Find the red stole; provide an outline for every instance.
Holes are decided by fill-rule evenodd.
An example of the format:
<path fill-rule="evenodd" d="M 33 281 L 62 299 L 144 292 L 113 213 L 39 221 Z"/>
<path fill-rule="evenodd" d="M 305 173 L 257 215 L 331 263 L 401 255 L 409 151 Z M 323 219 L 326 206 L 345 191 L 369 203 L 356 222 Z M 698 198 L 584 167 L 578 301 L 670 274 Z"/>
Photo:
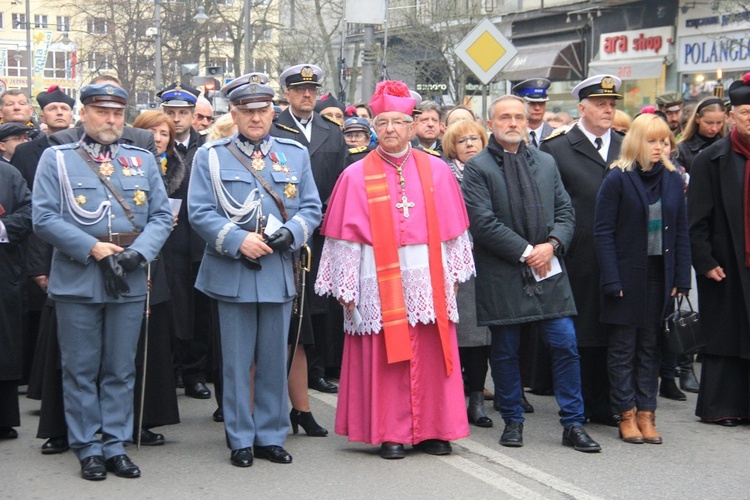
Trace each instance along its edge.
<path fill-rule="evenodd" d="M 385 171 L 385 163 L 378 155 L 376 151 L 372 151 L 364 159 L 363 166 L 370 224 L 380 298 L 387 357 L 389 364 L 413 359 L 413 352 L 411 346 L 394 222 L 391 207 L 391 201 Z M 449 377 L 453 371 L 450 340 L 450 326 L 448 316 L 442 260 L 442 250 L 438 219 L 435 205 L 432 173 L 428 156 L 421 151 L 411 150 L 416 162 L 424 198 L 427 221 L 430 276 L 437 324 L 446 368 L 446 373 Z"/>
<path fill-rule="evenodd" d="M 733 151 L 741 156 L 745 159 L 745 166 L 743 182 L 743 213 L 744 237 L 744 263 L 746 267 L 750 267 L 750 144 L 736 127 L 730 134 L 730 143 Z"/>

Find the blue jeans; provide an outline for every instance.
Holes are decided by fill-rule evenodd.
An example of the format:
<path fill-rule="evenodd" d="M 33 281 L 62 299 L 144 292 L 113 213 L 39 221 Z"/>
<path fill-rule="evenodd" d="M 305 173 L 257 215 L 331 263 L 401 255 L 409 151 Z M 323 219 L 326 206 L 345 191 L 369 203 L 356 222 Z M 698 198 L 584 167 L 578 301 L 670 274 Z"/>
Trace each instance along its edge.
<path fill-rule="evenodd" d="M 538 323 L 541 327 L 544 342 L 549 346 L 552 363 L 553 387 L 559 407 L 560 422 L 565 429 L 585 422 L 583 401 L 581 391 L 580 364 L 574 325 L 571 317 L 543 320 Z M 496 392 L 501 409 L 502 418 L 507 423 L 513 421 L 524 422 L 521 402 L 523 391 L 521 380 L 518 357 L 521 324 L 513 325 L 491 326 L 492 339 L 491 350 L 491 370 Z"/>

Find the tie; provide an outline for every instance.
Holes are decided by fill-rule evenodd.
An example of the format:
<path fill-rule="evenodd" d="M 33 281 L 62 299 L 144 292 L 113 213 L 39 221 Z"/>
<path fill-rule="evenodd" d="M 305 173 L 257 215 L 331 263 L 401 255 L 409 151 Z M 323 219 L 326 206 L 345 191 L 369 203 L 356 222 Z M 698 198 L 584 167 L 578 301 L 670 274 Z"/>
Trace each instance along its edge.
<path fill-rule="evenodd" d="M 187 153 L 187 147 L 183 144 L 181 143 L 177 143 L 176 146 L 177 151 L 181 153 L 184 157 Z"/>
<path fill-rule="evenodd" d="M 535 131 L 531 130 L 533 131 L 530 131 L 530 136 L 532 144 L 534 148 L 538 148 L 538 144 Z"/>
<path fill-rule="evenodd" d="M 595 140 L 596 146 L 596 150 L 599 151 L 601 150 L 603 143 L 603 141 L 601 137 L 597 137 Z"/>

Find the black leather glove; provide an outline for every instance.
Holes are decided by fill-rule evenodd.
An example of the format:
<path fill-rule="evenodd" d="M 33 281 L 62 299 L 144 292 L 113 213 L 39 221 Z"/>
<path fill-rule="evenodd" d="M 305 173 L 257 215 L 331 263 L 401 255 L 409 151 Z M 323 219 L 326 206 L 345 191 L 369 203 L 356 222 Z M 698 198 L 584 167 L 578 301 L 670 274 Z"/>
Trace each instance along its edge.
<path fill-rule="evenodd" d="M 274 250 L 283 251 L 288 250 L 294 242 L 294 238 L 290 230 L 284 227 L 281 227 L 271 235 L 267 237 L 265 243 Z"/>
<path fill-rule="evenodd" d="M 127 295 L 131 292 L 129 286 L 125 278 L 125 274 L 123 268 L 117 261 L 117 256 L 113 254 L 99 260 L 98 264 L 102 270 L 104 276 L 106 293 L 113 298 Z"/>
<path fill-rule="evenodd" d="M 145 264 L 145 258 L 141 254 L 134 250 L 130 249 L 126 249 L 116 255 L 116 259 L 118 264 L 120 264 L 125 272 L 131 272 L 144 264 Z"/>
<path fill-rule="evenodd" d="M 241 263 L 250 270 L 256 271 L 261 269 L 262 267 L 260 263 L 259 259 L 254 259 L 249 257 L 245 255 L 241 255 Z"/>

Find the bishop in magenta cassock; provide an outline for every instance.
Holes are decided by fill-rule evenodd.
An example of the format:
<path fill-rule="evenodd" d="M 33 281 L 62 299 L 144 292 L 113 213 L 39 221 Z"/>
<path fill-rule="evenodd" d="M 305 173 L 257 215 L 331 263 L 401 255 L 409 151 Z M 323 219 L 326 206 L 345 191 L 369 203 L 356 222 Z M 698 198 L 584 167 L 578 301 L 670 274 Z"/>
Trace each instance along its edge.
<path fill-rule="evenodd" d="M 441 455 L 452 452 L 449 442 L 469 435 L 455 327 L 458 317 L 456 297 L 457 286 L 475 273 L 468 231 L 468 219 L 461 192 L 449 167 L 442 160 L 411 148 L 413 99 L 402 81 L 380 82 L 370 103 L 380 146 L 342 173 L 332 194 L 321 230 L 326 237 L 315 287 L 317 294 L 332 294 L 345 307 L 345 341 L 335 431 L 352 441 L 381 445 L 380 453 L 383 458 L 404 458 L 404 444 L 411 444 L 427 453 Z"/>

